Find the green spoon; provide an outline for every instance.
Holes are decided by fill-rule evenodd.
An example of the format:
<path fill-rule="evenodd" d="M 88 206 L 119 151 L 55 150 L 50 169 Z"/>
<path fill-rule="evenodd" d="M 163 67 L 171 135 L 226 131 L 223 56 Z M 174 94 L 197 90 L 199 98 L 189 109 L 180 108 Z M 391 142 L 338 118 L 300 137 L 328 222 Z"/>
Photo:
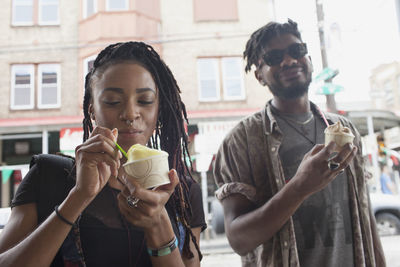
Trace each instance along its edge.
<path fill-rule="evenodd" d="M 116 142 L 114 142 L 116 146 L 127 159 L 128 159 L 128 155 L 127 154 L 123 149 L 123 148 L 119 146 Z"/>

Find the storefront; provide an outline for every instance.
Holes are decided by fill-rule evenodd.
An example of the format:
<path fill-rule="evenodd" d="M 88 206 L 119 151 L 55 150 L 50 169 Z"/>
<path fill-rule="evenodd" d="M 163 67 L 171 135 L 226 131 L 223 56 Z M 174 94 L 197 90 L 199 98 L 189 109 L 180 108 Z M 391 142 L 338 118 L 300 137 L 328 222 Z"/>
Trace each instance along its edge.
<path fill-rule="evenodd" d="M 76 128 L 81 126 L 82 117 L 78 116 L 62 116 L 58 117 L 47 117 L 19 119 L 0 119 L 0 160 L 1 164 L 0 169 L 1 173 L 0 196 L 0 207 L 8 207 L 18 185 L 29 169 L 29 163 L 32 156 L 36 154 L 45 153 L 55 153 L 60 152 L 60 132 L 64 128 Z"/>

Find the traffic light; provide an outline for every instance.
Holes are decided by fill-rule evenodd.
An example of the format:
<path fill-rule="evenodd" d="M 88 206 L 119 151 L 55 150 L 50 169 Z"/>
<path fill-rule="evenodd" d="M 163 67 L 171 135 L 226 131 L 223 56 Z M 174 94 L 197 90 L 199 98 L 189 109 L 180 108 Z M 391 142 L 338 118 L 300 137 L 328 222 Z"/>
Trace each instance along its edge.
<path fill-rule="evenodd" d="M 384 141 L 385 141 L 383 136 L 382 135 L 378 135 L 377 137 L 378 151 L 379 155 L 381 156 L 385 156 L 385 150 L 386 150 Z"/>

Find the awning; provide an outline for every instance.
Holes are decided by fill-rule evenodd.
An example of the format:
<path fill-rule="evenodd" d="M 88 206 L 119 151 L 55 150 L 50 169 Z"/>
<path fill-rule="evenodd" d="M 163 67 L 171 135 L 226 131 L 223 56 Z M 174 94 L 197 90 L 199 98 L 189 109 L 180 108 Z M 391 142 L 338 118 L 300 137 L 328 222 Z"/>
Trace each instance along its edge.
<path fill-rule="evenodd" d="M 347 111 L 345 115 L 356 127 L 362 136 L 368 135 L 368 117 L 372 117 L 373 127 L 373 132 L 377 132 L 381 131 L 395 127 L 400 126 L 400 117 L 394 113 L 390 111 L 380 110 L 364 110 L 360 111 Z"/>
<path fill-rule="evenodd" d="M 55 116 L 51 117 L 45 117 L 23 118 L 14 118 L 0 119 L 0 134 L 23 133 L 42 132 L 43 130 L 52 131 L 58 131 L 62 128 L 71 127 L 78 127 L 82 126 L 83 116 Z"/>

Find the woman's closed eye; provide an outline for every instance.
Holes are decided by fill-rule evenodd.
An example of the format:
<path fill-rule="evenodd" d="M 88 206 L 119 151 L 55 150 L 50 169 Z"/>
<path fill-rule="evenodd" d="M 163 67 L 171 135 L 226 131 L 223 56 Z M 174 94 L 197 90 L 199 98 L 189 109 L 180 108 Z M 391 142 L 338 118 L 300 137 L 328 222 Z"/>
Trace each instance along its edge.
<path fill-rule="evenodd" d="M 140 97 L 137 99 L 137 103 L 143 105 L 150 105 L 154 103 L 155 102 L 155 98 L 153 94 L 149 94 L 145 96 L 144 95 Z"/>
<path fill-rule="evenodd" d="M 115 100 L 110 101 L 106 100 L 104 101 L 103 102 L 107 105 L 114 106 L 119 104 L 120 103 L 122 102 Z"/>
<path fill-rule="evenodd" d="M 149 105 L 154 103 L 154 100 L 139 100 L 138 103 L 144 105 Z"/>

